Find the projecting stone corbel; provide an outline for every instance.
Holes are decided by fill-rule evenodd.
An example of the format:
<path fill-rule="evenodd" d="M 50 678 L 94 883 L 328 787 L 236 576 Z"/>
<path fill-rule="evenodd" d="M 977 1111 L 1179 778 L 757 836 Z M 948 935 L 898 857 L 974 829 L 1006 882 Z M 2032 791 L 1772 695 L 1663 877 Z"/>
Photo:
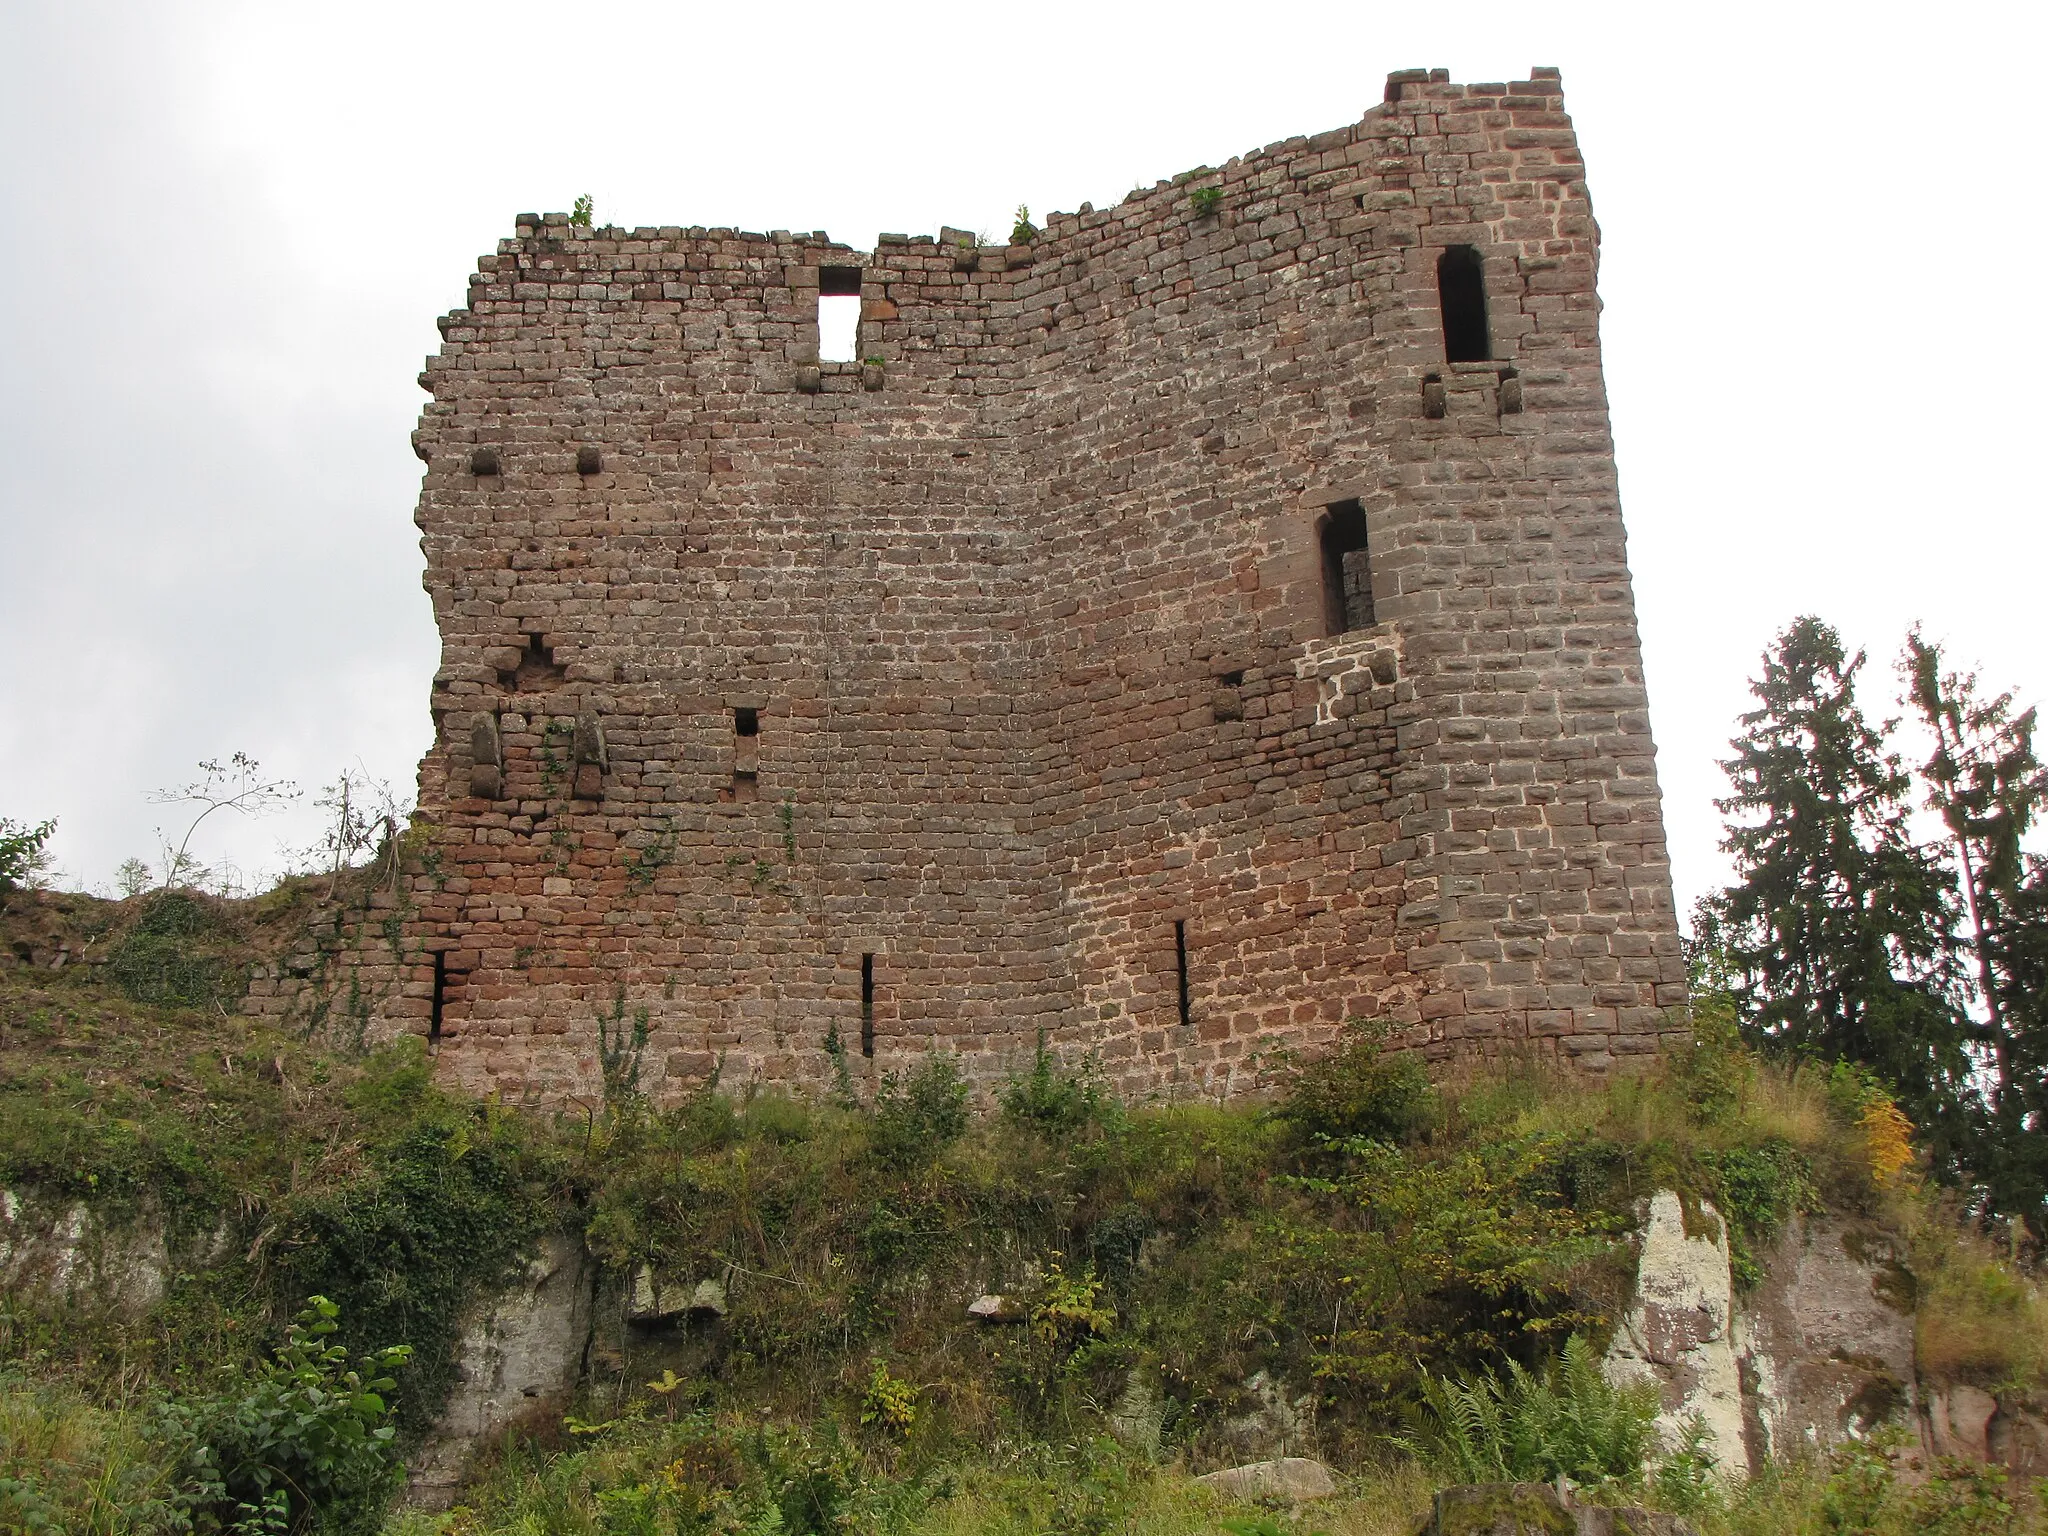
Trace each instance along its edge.
<path fill-rule="evenodd" d="M 1447 413 L 1447 388 L 1440 375 L 1429 375 L 1423 380 L 1422 393 L 1425 416 L 1429 419 L 1443 419 Z"/>
<path fill-rule="evenodd" d="M 573 796 L 578 799 L 597 800 L 603 798 L 603 779 L 608 767 L 608 758 L 600 720 L 595 711 L 586 711 L 577 717 L 572 743 L 572 755 L 574 763 Z"/>
<path fill-rule="evenodd" d="M 471 764 L 469 787 L 470 796 L 494 801 L 503 798 L 503 765 L 502 746 L 497 716 L 488 712 L 475 717 L 471 732 Z"/>

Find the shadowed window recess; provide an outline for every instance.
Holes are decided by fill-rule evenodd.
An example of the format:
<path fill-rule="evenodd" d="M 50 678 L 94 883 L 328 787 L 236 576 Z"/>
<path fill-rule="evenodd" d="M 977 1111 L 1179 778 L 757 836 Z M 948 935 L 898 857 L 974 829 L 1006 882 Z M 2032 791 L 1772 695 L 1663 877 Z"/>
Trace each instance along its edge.
<path fill-rule="evenodd" d="M 1359 500 L 1349 500 L 1328 506 L 1318 524 L 1325 633 L 1332 636 L 1372 626 L 1376 622 L 1369 560 L 1366 517 Z"/>
<path fill-rule="evenodd" d="M 1437 262 L 1437 274 L 1446 360 L 1453 363 L 1490 360 L 1490 335 L 1480 254 L 1471 246 L 1447 247 Z"/>
<path fill-rule="evenodd" d="M 1178 1021 L 1183 1028 L 1191 1024 L 1191 1009 L 1185 920 L 1175 920 L 1174 932 L 1176 954 Z"/>
<path fill-rule="evenodd" d="M 753 799 L 758 797 L 758 754 L 760 734 L 760 720 L 758 707 L 735 707 L 732 711 L 733 728 L 732 779 L 726 795 L 727 799 Z"/>

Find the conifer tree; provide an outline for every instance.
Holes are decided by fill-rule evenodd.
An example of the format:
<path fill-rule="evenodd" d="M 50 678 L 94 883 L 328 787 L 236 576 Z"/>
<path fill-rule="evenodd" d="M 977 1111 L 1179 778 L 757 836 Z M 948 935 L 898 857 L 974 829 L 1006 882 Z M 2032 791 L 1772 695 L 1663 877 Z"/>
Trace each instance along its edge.
<path fill-rule="evenodd" d="M 1734 855 L 1739 881 L 1711 901 L 1745 1031 L 1763 1044 L 1798 1054 L 1862 1062 L 1879 1074 L 1920 1129 L 1943 1172 L 1959 1172 L 1980 1115 L 1970 1083 L 1969 1020 L 1959 1004 L 1954 961 L 1955 886 L 1941 858 L 1915 844 L 1909 829 L 1910 776 L 1855 701 L 1855 681 L 1866 657 L 1845 655 L 1837 632 L 1817 619 L 1803 616 L 1778 637 L 1752 687 L 1759 707 L 1742 715 L 1731 758 L 1723 762 L 1734 792 L 1716 804 L 1730 819 L 1724 849 Z"/>
<path fill-rule="evenodd" d="M 1941 649 L 1911 632 L 1900 665 L 1909 698 L 1934 738 L 1931 754 L 1921 770 L 1930 806 L 1942 816 L 1956 857 L 1967 929 L 1964 940 L 1983 1018 L 1980 1034 L 1990 1065 L 1989 1122 L 1978 1168 L 1994 1210 L 2027 1222 L 2039 1238 L 2048 1233 L 2048 980 L 2048 862 L 2026 850 L 2023 841 L 2048 809 L 2048 772 L 2034 750 L 2036 711 L 2014 712 L 2011 692 L 1982 699 L 1975 675 L 1944 671 Z"/>

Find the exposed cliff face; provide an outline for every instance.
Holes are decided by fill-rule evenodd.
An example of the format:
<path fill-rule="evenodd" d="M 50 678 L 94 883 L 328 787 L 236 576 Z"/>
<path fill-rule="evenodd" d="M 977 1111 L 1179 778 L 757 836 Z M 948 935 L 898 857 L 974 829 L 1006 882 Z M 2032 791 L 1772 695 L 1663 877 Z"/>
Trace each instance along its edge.
<path fill-rule="evenodd" d="M 1701 1202 L 1690 1214 L 1674 1192 L 1660 1191 L 1649 1201 L 1640 1235 L 1636 1293 L 1604 1360 L 1610 1380 L 1656 1382 L 1664 1402 L 1658 1425 L 1666 1446 L 1678 1445 L 1696 1416 L 1706 1427 L 1704 1445 L 1725 1472 L 1740 1475 L 1799 1448 L 1820 1449 L 1897 1421 L 1911 1426 L 1929 1453 L 2002 1463 L 2019 1476 L 2048 1472 L 2048 1428 L 2018 1403 L 2005 1404 L 1976 1386 L 1920 1382 L 1916 1372 L 1912 1283 L 1898 1239 L 1871 1226 L 1824 1213 L 1795 1217 L 1765 1257 L 1763 1281 L 1745 1294 L 1735 1291 L 1725 1225 L 1710 1203 Z"/>
<path fill-rule="evenodd" d="M 591 1332 L 595 1267 L 580 1237 L 552 1234 L 544 1238 L 517 1285 L 504 1292 L 466 1331 L 459 1347 L 456 1380 L 436 1428 L 411 1464 L 410 1497 L 420 1504 L 439 1506 L 449 1501 L 471 1452 L 517 1421 L 544 1413 L 560 1415 L 580 1380 Z"/>
<path fill-rule="evenodd" d="M 1794 1218 L 1767 1259 L 1764 1280 L 1740 1302 L 1737 1350 L 1745 1380 L 1745 1418 L 1752 1466 L 1799 1446 L 1822 1446 L 1913 1414 L 1921 1402 L 1915 1375 L 1911 1279 L 1895 1239 L 1866 1226 L 1823 1214 Z"/>
<path fill-rule="evenodd" d="M 1710 1205 L 1701 1204 L 1688 1232 L 1687 1214 L 1678 1194 L 1662 1190 L 1652 1197 L 1641 1236 L 1635 1300 L 1613 1339 L 1604 1367 L 1612 1380 L 1657 1382 L 1666 1405 L 1658 1426 L 1667 1447 L 1679 1445 L 1695 1415 L 1705 1422 L 1704 1446 L 1724 1468 L 1748 1467 L 1741 1385 L 1734 1344 L 1735 1311 L 1726 1225 Z"/>
<path fill-rule="evenodd" d="M 162 1299 L 168 1261 L 163 1223 L 154 1213 L 145 1211 L 126 1221 L 114 1220 L 82 1202 L 38 1203 L 8 1190 L 0 1190 L 0 1293 L 36 1295 L 61 1304 L 87 1303 L 137 1317 Z"/>

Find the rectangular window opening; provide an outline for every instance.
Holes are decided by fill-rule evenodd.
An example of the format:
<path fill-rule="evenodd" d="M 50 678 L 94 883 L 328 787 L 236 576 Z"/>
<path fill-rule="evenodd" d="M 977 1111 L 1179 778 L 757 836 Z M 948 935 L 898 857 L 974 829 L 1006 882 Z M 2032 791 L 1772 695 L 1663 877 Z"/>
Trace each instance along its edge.
<path fill-rule="evenodd" d="M 1178 1019 L 1181 1026 L 1186 1027 L 1191 1024 L 1191 1015 L 1186 927 L 1185 920 L 1176 920 L 1174 924 L 1178 994 Z"/>
<path fill-rule="evenodd" d="M 1366 517 L 1360 502 L 1354 499 L 1330 505 L 1317 524 L 1322 568 L 1322 592 L 1326 634 L 1333 636 L 1371 626 L 1376 622 L 1368 548 Z"/>
<path fill-rule="evenodd" d="M 1452 363 L 1490 360 L 1490 334 L 1480 254 L 1472 246 L 1455 246 L 1445 249 L 1437 264 L 1441 318 L 1447 361 Z"/>
<path fill-rule="evenodd" d="M 860 1047 L 863 1057 L 872 1058 L 875 1053 L 874 986 L 874 954 L 868 953 L 862 955 L 861 970 L 861 1016 Z"/>
<path fill-rule="evenodd" d="M 760 730 L 759 711 L 756 707 L 735 707 L 732 711 L 734 734 L 731 783 L 721 797 L 727 800 L 752 800 L 758 798 L 758 778 Z"/>
<path fill-rule="evenodd" d="M 446 951 L 435 951 L 433 955 L 433 988 L 428 1033 L 429 1049 L 437 1049 L 442 1037 L 447 978 Z"/>
<path fill-rule="evenodd" d="M 861 307 L 862 268 L 850 266 L 827 266 L 820 269 L 818 323 L 820 361 L 846 362 L 857 361 Z"/>

